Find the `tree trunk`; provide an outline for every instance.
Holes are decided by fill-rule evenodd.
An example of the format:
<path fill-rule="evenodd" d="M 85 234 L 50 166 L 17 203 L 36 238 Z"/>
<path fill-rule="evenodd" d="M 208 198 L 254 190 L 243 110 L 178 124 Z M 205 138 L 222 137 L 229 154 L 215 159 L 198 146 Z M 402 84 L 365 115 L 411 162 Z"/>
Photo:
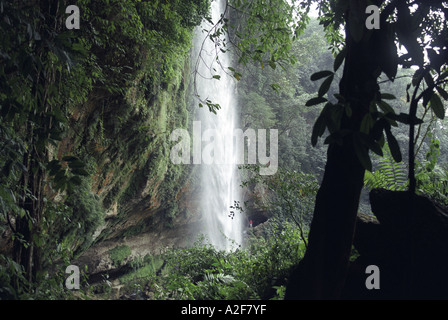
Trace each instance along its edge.
<path fill-rule="evenodd" d="M 332 144 L 329 148 L 324 178 L 317 195 L 314 213 L 309 235 L 309 245 L 296 277 L 289 288 L 286 298 L 293 299 L 332 299 L 340 296 L 345 280 L 353 238 L 355 224 L 360 195 L 363 184 L 364 170 L 353 150 L 349 146 L 341 147 Z"/>
<path fill-rule="evenodd" d="M 353 142 L 353 138 L 350 133 L 344 138 L 342 146 L 332 142 L 328 149 L 324 177 L 317 195 L 313 218 L 310 228 L 308 248 L 304 258 L 290 279 L 285 298 L 290 299 L 335 299 L 340 298 L 344 285 L 347 272 L 360 196 L 363 184 L 365 170 L 356 154 Z M 342 79 L 339 85 L 340 93 L 349 103 L 353 112 L 350 118 L 345 116 L 340 127 L 354 132 L 359 131 L 361 120 L 369 111 L 370 103 L 379 91 L 377 80 L 379 75 L 375 41 L 363 40 L 355 42 L 351 36 L 348 18 L 346 18 L 346 47 L 347 51 Z M 377 36 L 373 30 L 370 40 Z"/>

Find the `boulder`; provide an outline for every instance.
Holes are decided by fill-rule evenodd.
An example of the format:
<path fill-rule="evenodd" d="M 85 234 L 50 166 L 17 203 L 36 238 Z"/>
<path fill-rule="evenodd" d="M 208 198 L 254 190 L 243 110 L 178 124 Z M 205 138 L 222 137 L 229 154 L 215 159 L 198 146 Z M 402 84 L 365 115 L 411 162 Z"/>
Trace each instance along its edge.
<path fill-rule="evenodd" d="M 360 255 L 352 264 L 347 283 L 346 297 L 359 298 L 434 299 L 448 299 L 448 210 L 426 197 L 418 195 L 412 197 L 408 191 L 392 191 L 381 189 L 375 189 L 370 192 L 371 207 L 375 217 L 359 214 L 354 237 L 354 246 Z M 369 265 L 378 265 L 380 272 L 380 289 L 366 290 L 365 281 L 368 276 L 364 269 Z"/>

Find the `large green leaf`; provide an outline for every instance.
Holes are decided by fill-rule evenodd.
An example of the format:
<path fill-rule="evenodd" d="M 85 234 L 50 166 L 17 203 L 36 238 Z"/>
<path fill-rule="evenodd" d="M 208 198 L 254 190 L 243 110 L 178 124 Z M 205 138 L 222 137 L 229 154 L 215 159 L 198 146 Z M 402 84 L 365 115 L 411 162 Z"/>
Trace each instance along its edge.
<path fill-rule="evenodd" d="M 431 108 L 434 112 L 436 116 L 440 119 L 444 119 L 445 113 L 444 107 L 442 102 L 439 96 L 435 93 L 434 93 L 430 99 L 430 106 Z"/>
<path fill-rule="evenodd" d="M 388 118 L 394 120 L 392 121 L 397 121 L 407 125 L 412 124 L 418 125 L 423 123 L 423 120 L 414 116 L 412 120 L 411 116 L 409 114 L 401 113 L 397 115 L 395 114 L 388 114 Z"/>
<path fill-rule="evenodd" d="M 441 97 L 445 100 L 448 100 L 448 95 L 447 91 L 445 91 L 442 87 L 438 86 L 436 88 Z"/>
<path fill-rule="evenodd" d="M 326 127 L 325 119 L 323 115 L 321 114 L 317 119 L 313 127 L 312 132 L 311 141 L 313 148 L 317 143 L 318 138 L 322 136 L 325 131 Z"/>
<path fill-rule="evenodd" d="M 360 137 L 359 133 L 355 133 L 354 135 L 353 133 L 353 144 L 355 152 L 360 162 L 365 169 L 369 171 L 372 171 L 372 163 L 369 154 L 369 149 L 365 147 L 365 145 Z"/>
<path fill-rule="evenodd" d="M 389 104 L 382 100 L 381 100 L 377 102 L 377 104 L 381 109 L 384 113 L 385 114 L 395 114 L 395 112 L 394 110 Z"/>
<path fill-rule="evenodd" d="M 388 93 L 381 93 L 381 99 L 384 100 L 392 100 L 397 98 L 392 94 Z"/>
<path fill-rule="evenodd" d="M 399 145 L 396 139 L 393 135 L 390 129 L 390 127 L 386 127 L 385 130 L 388 143 L 393 159 L 397 162 L 401 162 L 402 160 L 402 156 Z"/>
<path fill-rule="evenodd" d="M 389 79 L 393 81 L 396 76 L 398 69 L 398 55 L 397 48 L 395 44 L 395 34 L 393 29 L 390 25 L 379 30 L 380 34 L 376 39 L 378 54 L 378 61 L 382 71 L 386 74 Z"/>
<path fill-rule="evenodd" d="M 333 66 L 334 70 L 335 73 L 339 68 L 343 62 L 345 58 L 346 54 L 346 47 L 344 47 L 337 55 L 335 58 Z"/>
<path fill-rule="evenodd" d="M 327 102 L 327 99 L 326 99 L 322 97 L 316 97 L 311 99 L 306 102 L 306 106 L 312 106 L 326 102 Z"/>
<path fill-rule="evenodd" d="M 379 143 L 375 142 L 370 136 L 361 132 L 358 133 L 358 134 L 361 141 L 371 150 L 376 154 L 380 156 L 383 156 L 383 151 Z"/>
<path fill-rule="evenodd" d="M 332 75 L 323 81 L 318 91 L 318 96 L 321 97 L 327 93 L 330 88 L 332 82 L 334 77 L 334 75 Z"/>
<path fill-rule="evenodd" d="M 361 132 L 367 134 L 369 133 L 375 122 L 370 113 L 367 113 L 363 118 L 361 122 L 360 129 Z"/>
<path fill-rule="evenodd" d="M 313 81 L 315 81 L 323 78 L 328 77 L 334 74 L 333 72 L 328 70 L 323 70 L 325 71 L 320 71 L 315 73 L 311 75 L 310 79 Z"/>

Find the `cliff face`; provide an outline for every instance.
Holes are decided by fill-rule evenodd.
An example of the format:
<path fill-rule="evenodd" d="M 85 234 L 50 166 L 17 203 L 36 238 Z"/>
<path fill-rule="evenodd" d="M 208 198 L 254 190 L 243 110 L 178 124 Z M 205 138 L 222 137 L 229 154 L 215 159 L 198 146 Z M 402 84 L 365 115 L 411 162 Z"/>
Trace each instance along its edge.
<path fill-rule="evenodd" d="M 169 139 L 169 135 L 175 128 L 187 128 L 194 109 L 194 104 L 189 84 L 191 42 L 193 25 L 201 21 L 199 16 L 193 21 L 175 26 L 171 25 L 177 23 L 179 15 L 175 15 L 162 27 L 167 30 L 175 29 L 177 35 L 167 43 L 162 42 L 167 40 L 155 36 L 153 45 L 146 44 L 137 48 L 130 43 L 128 54 L 117 58 L 117 53 L 103 49 L 95 53 L 102 58 L 101 62 L 122 69 L 123 75 L 115 75 L 121 88 L 116 90 L 103 86 L 93 89 L 85 102 L 74 107 L 70 112 L 70 129 L 68 134 L 61 142 L 56 151 L 58 158 L 75 154 L 87 164 L 91 176 L 85 179 L 79 189 L 68 201 L 73 208 L 71 228 L 63 231 L 64 242 L 68 243 L 76 259 L 75 264 L 87 265 L 90 274 L 115 268 L 109 251 L 123 246 L 130 249 L 123 263 L 138 256 L 156 253 L 168 246 L 185 246 L 195 240 L 197 233 L 194 226 L 198 218 L 194 196 L 194 172 L 192 166 L 175 165 L 170 162 L 170 150 L 173 143 Z M 191 8 L 190 13 L 201 11 Z M 207 6 L 207 2 L 203 0 L 203 6 Z M 160 46 L 154 44 L 162 40 Z M 162 26 L 152 25 L 156 29 Z"/>
<path fill-rule="evenodd" d="M 186 200 L 192 196 L 191 178 L 194 173 L 190 167 L 171 164 L 169 156 L 170 152 L 169 133 L 176 128 L 188 126 L 189 113 L 188 68 L 189 62 L 187 53 L 183 69 L 178 68 L 179 76 L 172 84 L 149 88 L 145 82 L 148 76 L 143 72 L 137 75 L 125 96 L 103 96 L 101 100 L 96 100 L 94 96 L 84 105 L 74 111 L 72 119 L 74 129 L 72 135 L 63 140 L 58 152 L 63 153 L 75 148 L 85 149 L 94 172 L 86 189 L 99 206 L 99 215 L 94 228 L 89 228 L 85 241 L 77 248 L 88 249 L 80 258 L 82 262 L 88 265 L 92 273 L 112 267 L 104 253 L 120 245 L 125 245 L 141 255 L 152 253 L 166 246 L 185 246 L 190 239 L 185 234 L 194 230 L 186 226 L 195 217 L 193 208 L 188 208 Z M 88 206 L 78 210 L 89 210 Z M 103 112 L 99 114 L 98 104 Z"/>
<path fill-rule="evenodd" d="M 80 264 L 87 264 L 91 272 L 103 271 L 113 267 L 107 251 L 124 244 L 132 249 L 129 259 L 136 255 L 144 255 L 155 252 L 167 246 L 185 246 L 196 236 L 194 228 L 187 226 L 196 219 L 195 208 L 188 200 L 193 197 L 192 180 L 192 167 L 172 164 L 170 160 L 170 146 L 169 135 L 174 128 L 188 127 L 190 95 L 188 90 L 189 66 L 188 52 L 186 52 L 183 67 L 178 69 L 179 76 L 172 83 L 149 87 L 147 82 L 149 75 L 142 71 L 137 74 L 125 96 L 115 95 L 106 95 L 99 99 L 93 93 L 87 103 L 73 112 L 72 119 L 74 129 L 69 137 L 65 138 L 58 150 L 60 154 L 69 152 L 75 148 L 84 151 L 94 172 L 85 188 L 93 202 L 97 203 L 98 211 L 94 226 L 87 227 L 84 241 L 74 250 L 81 253 Z M 76 216 L 93 215 L 90 206 L 81 206 L 79 201 L 77 210 L 91 212 L 78 212 Z"/>
<path fill-rule="evenodd" d="M 115 0 L 101 1 L 83 0 L 77 1 L 81 21 L 79 30 L 67 28 L 65 9 L 69 5 L 67 1 L 37 1 L 31 6 L 22 6 L 18 1 L 6 1 L 2 10 L 1 28 L 8 31 L 0 47 L 3 53 L 0 57 L 0 146 L 3 151 L 0 157 L 0 259 L 20 264 L 29 284 L 38 281 L 42 272 L 64 264 L 86 262 L 90 274 L 116 266 L 128 258 L 155 252 L 167 246 L 185 246 L 196 235 L 188 225 L 198 219 L 196 213 L 193 166 L 173 165 L 170 160 L 170 133 L 177 128 L 188 128 L 194 104 L 189 87 L 191 50 L 193 30 L 208 13 L 210 0 L 169 0 L 163 1 Z"/>
<path fill-rule="evenodd" d="M 182 247 L 192 243 L 198 236 L 196 225 L 198 221 L 196 173 L 193 166 L 171 163 L 170 151 L 175 142 L 170 142 L 169 135 L 175 128 L 188 128 L 196 105 L 190 87 L 190 48 L 185 46 L 185 50 L 172 67 L 170 79 L 154 74 L 153 57 L 148 54 L 139 70 L 133 74 L 124 94 L 109 93 L 102 90 L 94 90 L 87 101 L 72 111 L 70 134 L 63 140 L 58 149 L 59 157 L 76 151 L 88 165 L 92 175 L 85 184 L 85 191 L 73 205 L 77 217 L 91 217 L 82 221 L 84 233 L 77 232 L 76 247 L 72 247 L 77 259 L 74 263 L 88 266 L 89 272 L 95 273 L 116 268 L 109 254 L 116 247 L 129 247 L 130 251 L 121 263 L 150 254 L 156 254 L 166 247 Z M 86 196 L 92 201 L 85 201 Z"/>

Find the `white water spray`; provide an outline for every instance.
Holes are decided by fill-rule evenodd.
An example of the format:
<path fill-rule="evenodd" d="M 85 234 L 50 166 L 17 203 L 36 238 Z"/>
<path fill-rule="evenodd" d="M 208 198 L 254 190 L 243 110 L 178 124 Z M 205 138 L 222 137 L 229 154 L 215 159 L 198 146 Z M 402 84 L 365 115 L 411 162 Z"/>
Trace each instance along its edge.
<path fill-rule="evenodd" d="M 192 59 L 199 59 L 197 67 L 196 84 L 197 92 L 203 101 L 207 99 L 214 103 L 219 104 L 221 108 L 214 114 L 205 106 L 199 110 L 197 115 L 201 125 L 203 151 L 201 156 L 213 156 L 215 163 L 209 164 L 201 163 L 201 210 L 204 222 L 203 232 L 214 247 L 220 250 L 231 251 L 243 243 L 243 214 L 237 210 L 229 208 L 234 205 L 234 201 L 240 201 L 240 185 L 236 157 L 238 151 L 232 145 L 234 130 L 237 123 L 237 103 L 235 97 L 235 79 L 230 75 L 226 74 L 223 70 L 230 66 L 230 54 L 222 52 L 216 44 L 208 38 L 204 41 L 208 33 L 200 32 L 204 29 L 209 30 L 212 26 L 205 21 L 196 33 L 195 42 L 196 55 Z M 224 0 L 212 1 L 211 14 L 213 23 L 218 22 L 224 9 Z M 219 80 L 213 79 L 213 75 L 219 75 Z M 219 64 L 216 58 L 219 53 Z"/>

